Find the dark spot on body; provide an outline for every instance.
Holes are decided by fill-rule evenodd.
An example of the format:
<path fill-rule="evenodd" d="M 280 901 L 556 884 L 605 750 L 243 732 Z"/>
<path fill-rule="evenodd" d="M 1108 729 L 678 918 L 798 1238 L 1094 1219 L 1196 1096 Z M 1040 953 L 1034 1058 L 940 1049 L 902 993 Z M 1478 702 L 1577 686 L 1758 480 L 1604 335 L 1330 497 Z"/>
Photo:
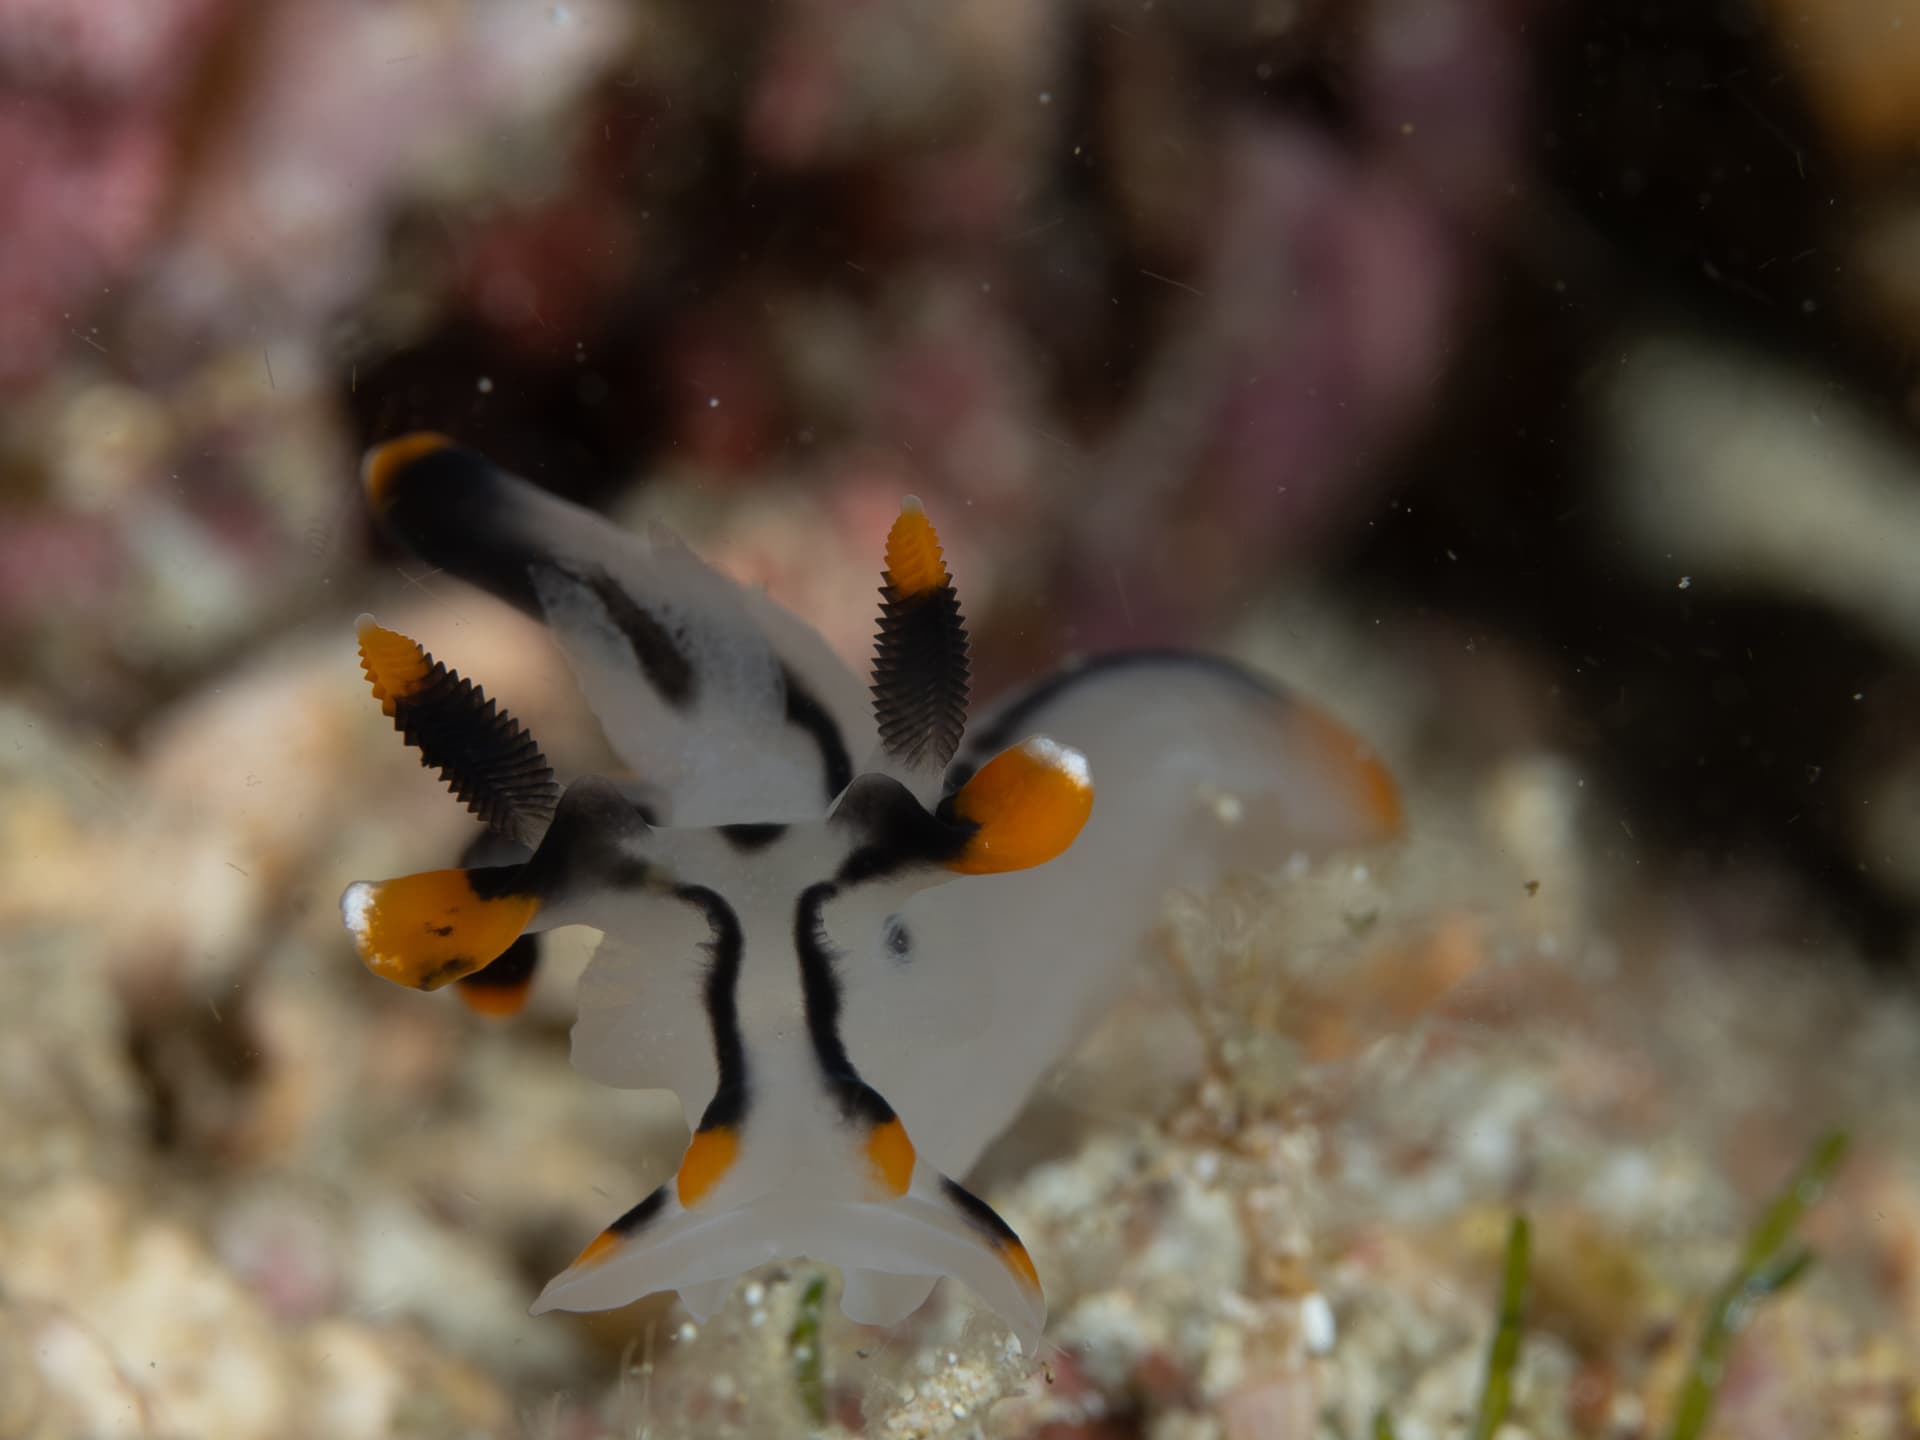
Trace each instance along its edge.
<path fill-rule="evenodd" d="M 471 972 L 475 967 L 470 957 L 453 957 L 421 975 L 416 986 L 423 990 L 433 990 L 462 975 Z"/>
<path fill-rule="evenodd" d="M 888 918 L 884 933 L 884 943 L 889 954 L 897 963 L 904 963 L 910 958 L 912 947 L 912 936 L 904 922 L 897 915 Z"/>

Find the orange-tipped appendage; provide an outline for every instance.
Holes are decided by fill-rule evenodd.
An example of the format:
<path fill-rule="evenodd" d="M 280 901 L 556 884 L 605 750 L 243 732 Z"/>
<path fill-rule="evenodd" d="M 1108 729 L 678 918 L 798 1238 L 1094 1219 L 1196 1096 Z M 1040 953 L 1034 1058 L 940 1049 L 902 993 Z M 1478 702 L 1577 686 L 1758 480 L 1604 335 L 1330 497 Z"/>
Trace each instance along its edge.
<path fill-rule="evenodd" d="M 962 853 L 946 865 L 958 873 L 983 874 L 1022 870 L 1045 863 L 1068 849 L 1092 812 L 1093 788 L 1085 756 L 1045 737 L 1033 737 L 1003 752 L 981 768 L 953 798 L 953 814 L 978 827 Z"/>
<path fill-rule="evenodd" d="M 620 1234 L 612 1229 L 602 1230 L 575 1258 L 570 1268 L 577 1269 L 589 1267 L 603 1263 L 619 1250 L 624 1242 Z"/>
<path fill-rule="evenodd" d="M 405 698 L 425 684 L 431 668 L 429 658 L 422 647 L 407 637 L 379 625 L 371 615 L 361 615 L 356 622 L 361 666 L 384 713 L 390 717 L 395 714 L 395 698 Z"/>
<path fill-rule="evenodd" d="M 1298 705 L 1297 716 L 1326 773 L 1340 784 L 1363 826 L 1360 841 L 1373 842 L 1396 838 L 1404 829 L 1404 815 L 1398 783 L 1368 743 L 1333 718 L 1309 706 Z"/>
<path fill-rule="evenodd" d="M 406 467 L 422 457 L 451 446 L 453 442 L 443 434 L 422 431 L 411 433 L 376 445 L 369 449 L 362 463 L 363 486 L 370 502 L 377 508 L 383 508 L 389 503 L 395 482 Z"/>
<path fill-rule="evenodd" d="M 730 1126 L 716 1126 L 694 1134 L 684 1155 L 676 1179 L 677 1196 L 683 1208 L 692 1208 L 704 1198 L 729 1170 L 737 1157 L 739 1146 L 738 1132 Z"/>
<path fill-rule="evenodd" d="M 873 1128 L 866 1141 L 866 1154 L 874 1179 L 887 1197 L 896 1198 L 906 1193 L 911 1183 L 917 1159 L 915 1148 L 898 1118 L 894 1117 Z"/>
<path fill-rule="evenodd" d="M 512 985 L 478 984 L 460 985 L 456 991 L 468 1010 L 489 1019 L 503 1020 L 515 1017 L 524 1009 L 532 990 L 532 980 L 530 976 L 526 981 Z"/>
<path fill-rule="evenodd" d="M 1010 1271 L 1031 1291 L 1038 1294 L 1042 1289 L 1036 1267 L 1023 1243 L 1015 1239 L 1000 1241 L 998 1248 L 1002 1260 Z"/>
<path fill-rule="evenodd" d="M 380 883 L 356 882 L 342 895 L 342 916 L 364 963 L 378 976 L 412 988 L 435 990 L 494 961 L 518 938 L 539 908 L 538 898 L 526 894 L 484 898 L 475 893 L 466 871 L 454 869 L 421 873 Z"/>
<path fill-rule="evenodd" d="M 887 538 L 885 558 L 887 583 L 903 597 L 912 597 L 940 589 L 951 582 L 937 535 L 918 500 L 907 496 Z"/>

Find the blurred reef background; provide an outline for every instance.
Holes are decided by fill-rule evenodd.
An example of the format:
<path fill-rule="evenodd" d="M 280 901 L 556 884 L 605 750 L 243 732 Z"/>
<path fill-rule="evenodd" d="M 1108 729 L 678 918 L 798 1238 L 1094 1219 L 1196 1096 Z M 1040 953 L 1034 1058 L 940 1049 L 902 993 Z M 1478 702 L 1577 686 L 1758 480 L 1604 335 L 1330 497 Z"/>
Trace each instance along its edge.
<path fill-rule="evenodd" d="M 1851 1132 L 1852 1154 L 1803 1230 L 1820 1263 L 1790 1294 L 1743 1312 L 1710 1435 L 1908 1440 L 1920 1434 L 1920 12 L 1904 0 L 974 0 L 0 0 L 0 1440 L 865 1434 L 1092 1440 L 1360 1440 L 1384 1409 L 1406 1440 L 1469 1434 L 1509 1214 L 1532 1218 L 1532 1279 L 1505 1439 L 1667 1435 L 1707 1307 L 1768 1196 L 1829 1126 Z M 763 1275 L 704 1328 L 664 1301 L 603 1317 L 525 1316 L 539 1285 L 678 1157 L 677 1109 L 593 1086 L 566 1066 L 575 941 L 513 1024 L 378 984 L 356 964 L 334 904 L 347 880 L 451 862 L 472 824 L 392 736 L 358 673 L 351 618 L 373 609 L 500 696 L 567 767 L 593 764 L 598 741 L 537 629 L 399 557 L 372 533 L 354 474 L 363 447 L 411 428 L 442 429 L 572 499 L 670 523 L 730 574 L 766 587 L 863 664 L 884 528 L 905 492 L 929 504 L 968 606 L 982 695 L 1080 651 L 1172 642 L 1233 652 L 1321 699 L 1381 748 L 1407 789 L 1403 847 L 1173 897 L 1139 982 L 975 1177 L 1035 1253 L 1054 1310 L 1043 1364 L 1010 1356 L 994 1321 L 948 1294 L 894 1335 L 848 1326 L 803 1266 Z"/>

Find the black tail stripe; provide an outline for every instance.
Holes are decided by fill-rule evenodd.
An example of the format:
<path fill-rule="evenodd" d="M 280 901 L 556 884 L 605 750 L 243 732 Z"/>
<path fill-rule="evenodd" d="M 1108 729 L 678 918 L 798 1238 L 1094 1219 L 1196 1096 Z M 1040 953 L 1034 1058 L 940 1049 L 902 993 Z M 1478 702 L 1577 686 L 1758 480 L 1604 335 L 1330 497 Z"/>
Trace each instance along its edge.
<path fill-rule="evenodd" d="M 839 887 L 829 880 L 813 884 L 801 893 L 796 908 L 794 937 L 810 1040 L 823 1074 L 831 1081 L 858 1080 L 839 1033 L 841 991 L 833 957 L 824 933 L 822 914 L 825 904 L 838 894 Z"/>
<path fill-rule="evenodd" d="M 607 1227 L 609 1231 L 627 1239 L 654 1218 L 667 1202 L 670 1190 L 670 1184 L 662 1184 Z"/>
<path fill-rule="evenodd" d="M 842 991 L 833 953 L 822 926 L 822 909 L 840 890 L 830 881 L 809 886 L 800 896 L 796 908 L 794 937 L 809 1036 L 819 1068 L 845 1122 L 873 1127 L 895 1119 L 895 1111 L 883 1096 L 862 1079 L 848 1054 L 839 1031 Z"/>
<path fill-rule="evenodd" d="M 1017 1233 L 984 1201 L 950 1178 L 942 1176 L 940 1182 L 943 1193 L 976 1228 L 1000 1244 L 1021 1245 Z"/>
<path fill-rule="evenodd" d="M 706 946 L 711 960 L 706 976 L 703 997 L 712 1035 L 718 1079 L 715 1092 L 701 1118 L 699 1130 L 738 1125 L 749 1104 L 749 1072 L 738 1016 L 737 987 L 743 956 L 744 936 L 735 910 L 716 892 L 703 886 L 685 885 L 674 890 L 675 896 L 704 912 L 713 934 Z"/>

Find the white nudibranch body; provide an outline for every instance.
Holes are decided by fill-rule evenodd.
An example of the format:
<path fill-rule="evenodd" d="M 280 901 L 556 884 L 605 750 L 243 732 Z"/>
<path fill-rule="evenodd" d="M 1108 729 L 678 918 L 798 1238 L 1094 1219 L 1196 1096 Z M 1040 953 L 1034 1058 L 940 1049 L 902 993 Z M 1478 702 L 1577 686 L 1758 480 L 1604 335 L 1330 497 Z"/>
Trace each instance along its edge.
<path fill-rule="evenodd" d="M 915 1310 L 942 1275 L 958 1279 L 1033 1348 L 1046 1316 L 1036 1265 L 1012 1229 L 958 1181 L 1098 1014 L 1172 883 L 1206 880 L 1220 795 L 1235 799 L 1234 854 L 1252 864 L 1391 836 L 1400 823 L 1393 783 L 1365 746 L 1331 720 L 1227 662 L 1167 651 L 1106 656 L 1044 678 L 967 726 L 967 640 L 957 595 L 926 512 L 910 499 L 888 537 L 871 695 L 810 629 L 762 595 L 733 586 L 665 534 L 628 535 L 431 434 L 380 445 L 363 467 L 368 495 L 385 528 L 429 561 L 545 621 L 633 781 L 583 775 L 562 789 L 532 738 L 472 684 L 369 616 L 359 622 L 361 664 L 385 713 L 487 826 L 461 867 L 348 887 L 342 917 L 369 969 L 417 989 L 453 983 L 472 1007 L 499 1016 L 519 1007 L 538 963 L 537 931 L 578 922 L 605 936 L 580 985 L 573 1064 L 606 1085 L 676 1091 L 694 1133 L 675 1176 L 611 1223 L 540 1296 L 535 1311 L 605 1309 L 670 1289 L 701 1319 L 756 1265 L 804 1256 L 839 1267 L 849 1317 L 889 1325 Z"/>

